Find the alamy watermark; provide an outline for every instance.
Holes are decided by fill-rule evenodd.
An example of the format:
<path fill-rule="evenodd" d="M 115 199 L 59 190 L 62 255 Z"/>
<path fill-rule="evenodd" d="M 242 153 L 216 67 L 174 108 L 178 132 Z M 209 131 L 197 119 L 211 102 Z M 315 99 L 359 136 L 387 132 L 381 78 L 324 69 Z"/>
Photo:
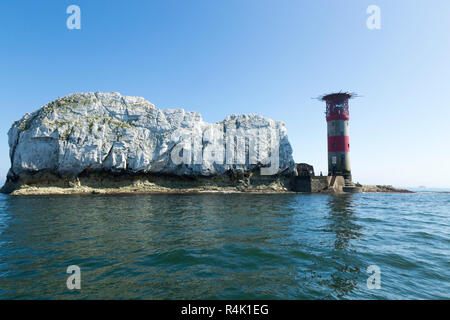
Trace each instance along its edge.
<path fill-rule="evenodd" d="M 71 5 L 67 7 L 66 12 L 66 13 L 71 15 L 66 19 L 66 25 L 69 30 L 77 29 L 81 29 L 81 10 L 79 6 L 75 5 Z"/>
<path fill-rule="evenodd" d="M 210 128 L 203 131 L 201 128 L 194 128 L 189 132 L 178 130 L 172 133 L 171 140 L 175 142 L 175 145 L 171 151 L 171 160 L 176 165 L 184 164 L 189 166 L 202 165 L 203 169 L 213 168 L 215 164 L 224 165 L 230 168 L 240 167 L 245 168 L 252 165 L 261 165 L 261 175 L 273 175 L 279 172 L 280 159 L 279 155 L 280 147 L 280 138 L 278 130 L 272 128 L 242 129 L 228 129 L 224 132 Z"/>
<path fill-rule="evenodd" d="M 366 24 L 366 25 L 369 30 L 380 30 L 381 28 L 381 10 L 379 6 L 375 5 L 371 5 L 367 8 L 366 13 L 370 15 L 367 19 Z"/>
<path fill-rule="evenodd" d="M 381 289 L 381 270 L 379 266 L 375 265 L 369 265 L 366 271 L 368 274 L 372 274 L 368 277 L 366 284 L 367 282 L 367 287 L 369 290 L 373 290 L 373 289 L 377 290 Z"/>
<path fill-rule="evenodd" d="M 66 273 L 71 274 L 67 279 L 66 284 L 66 285 L 69 290 L 73 290 L 75 289 L 80 290 L 81 288 L 81 270 L 79 266 L 75 265 L 71 265 L 67 268 Z"/>

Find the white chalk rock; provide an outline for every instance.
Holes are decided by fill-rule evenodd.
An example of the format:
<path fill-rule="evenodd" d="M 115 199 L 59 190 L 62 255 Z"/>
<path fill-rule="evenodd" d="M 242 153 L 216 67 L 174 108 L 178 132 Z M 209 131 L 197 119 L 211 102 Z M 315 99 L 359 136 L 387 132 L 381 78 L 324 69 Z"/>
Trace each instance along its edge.
<path fill-rule="evenodd" d="M 11 166 L 9 177 L 16 177 L 41 171 L 72 177 L 80 174 L 98 171 L 136 173 L 158 173 L 175 175 L 202 176 L 219 175 L 232 171 L 242 173 L 261 168 L 261 174 L 272 175 L 282 173 L 291 173 L 295 166 L 292 156 L 292 149 L 288 140 L 284 123 L 255 115 L 230 115 L 223 121 L 213 124 L 205 123 L 198 112 L 186 112 L 182 109 L 170 110 L 161 110 L 142 98 L 122 96 L 118 93 L 85 93 L 71 95 L 56 100 L 15 122 L 8 133 L 10 150 Z"/>

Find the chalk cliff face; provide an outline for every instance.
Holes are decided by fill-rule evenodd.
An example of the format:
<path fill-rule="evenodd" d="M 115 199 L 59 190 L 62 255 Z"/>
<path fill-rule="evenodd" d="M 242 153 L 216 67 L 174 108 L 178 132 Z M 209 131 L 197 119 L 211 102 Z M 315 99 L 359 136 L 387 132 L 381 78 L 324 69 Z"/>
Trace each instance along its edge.
<path fill-rule="evenodd" d="M 122 96 L 118 93 L 87 93 L 70 95 L 56 100 L 15 122 L 8 133 L 10 150 L 11 166 L 7 179 L 12 180 L 38 172 L 47 172 L 63 177 L 75 177 L 83 173 L 95 172 L 156 173 L 185 176 L 209 176 L 220 175 L 230 172 L 249 172 L 262 167 L 261 175 L 270 175 L 293 172 L 295 166 L 292 156 L 292 150 L 288 140 L 284 124 L 256 115 L 231 115 L 221 122 L 211 124 L 203 121 L 200 114 L 196 112 L 186 112 L 182 109 L 170 110 L 161 110 L 142 98 Z"/>

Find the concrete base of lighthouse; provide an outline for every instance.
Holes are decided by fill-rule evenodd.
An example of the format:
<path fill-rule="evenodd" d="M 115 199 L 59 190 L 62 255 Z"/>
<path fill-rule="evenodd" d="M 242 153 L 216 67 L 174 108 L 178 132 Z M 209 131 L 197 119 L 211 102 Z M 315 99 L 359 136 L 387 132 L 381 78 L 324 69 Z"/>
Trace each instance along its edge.
<path fill-rule="evenodd" d="M 363 188 L 362 187 L 354 186 L 344 186 L 342 189 L 343 192 L 350 193 L 361 193 L 363 192 Z"/>
<path fill-rule="evenodd" d="M 350 173 L 346 175 L 344 175 L 345 184 L 342 188 L 342 191 L 348 193 L 360 193 L 363 191 L 362 187 L 359 187 L 352 182 L 352 177 Z"/>
<path fill-rule="evenodd" d="M 350 185 L 346 184 L 346 179 L 342 176 L 294 176 L 292 178 L 291 189 L 296 192 L 313 193 L 339 193 L 343 192 L 354 193 L 358 193 L 362 192 L 362 188 L 354 185 L 355 184 Z"/>
<path fill-rule="evenodd" d="M 296 169 L 294 174 L 291 179 L 290 185 L 290 189 L 295 192 L 314 193 L 340 193 L 344 192 L 353 193 L 358 193 L 363 191 L 360 185 L 355 185 L 352 181 L 351 172 L 349 171 L 345 174 L 322 176 L 315 175 L 313 166 L 304 163 L 300 163 L 296 165 Z"/>

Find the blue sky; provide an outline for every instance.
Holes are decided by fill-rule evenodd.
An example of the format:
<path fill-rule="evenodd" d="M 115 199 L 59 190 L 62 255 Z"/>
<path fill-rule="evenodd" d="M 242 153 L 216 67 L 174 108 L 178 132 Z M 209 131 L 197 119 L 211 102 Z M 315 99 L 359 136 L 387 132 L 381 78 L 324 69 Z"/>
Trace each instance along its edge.
<path fill-rule="evenodd" d="M 0 179 L 4 181 L 9 165 L 7 132 L 13 121 L 57 98 L 74 92 L 117 91 L 125 95 L 142 96 L 160 108 L 182 107 L 187 110 L 200 112 L 206 121 L 215 122 L 221 120 L 231 113 L 255 113 L 285 122 L 296 161 L 313 164 L 317 172 L 327 170 L 327 143 L 324 104 L 311 98 L 327 92 L 342 90 L 354 91 L 363 96 L 350 102 L 350 136 L 353 179 L 362 183 L 408 186 L 450 187 L 450 158 L 449 139 L 450 101 L 445 97 L 450 91 L 450 0 L 389 0 L 327 0 L 306 1 L 294 0 L 201 0 L 102 1 L 98 0 L 42 1 L 2 0 L 0 4 L 0 100 L 2 111 L 0 122 Z M 66 7 L 76 3 L 81 9 L 81 30 L 67 30 L 66 25 Z M 367 7 L 374 4 L 381 8 L 381 30 L 370 30 L 366 27 Z"/>

